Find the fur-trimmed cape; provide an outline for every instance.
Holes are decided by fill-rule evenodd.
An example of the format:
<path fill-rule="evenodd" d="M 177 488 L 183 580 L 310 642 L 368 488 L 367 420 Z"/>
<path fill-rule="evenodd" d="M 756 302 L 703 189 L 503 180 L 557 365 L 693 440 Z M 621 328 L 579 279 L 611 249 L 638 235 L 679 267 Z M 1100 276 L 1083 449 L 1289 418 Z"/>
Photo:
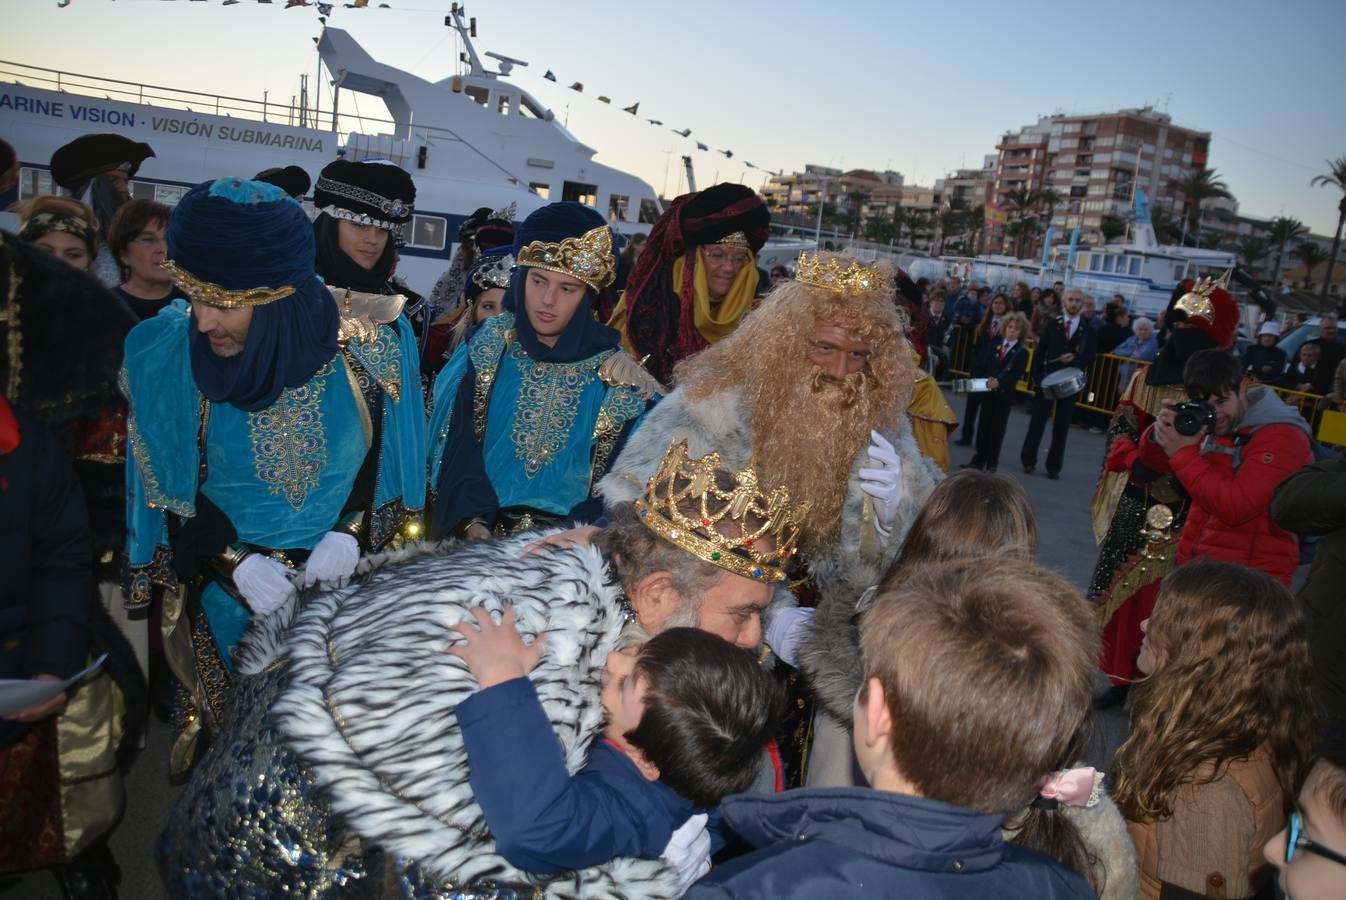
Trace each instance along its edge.
<path fill-rule="evenodd" d="M 469 607 L 498 611 L 512 603 L 525 641 L 547 634 L 544 658 L 529 676 L 561 743 L 571 773 L 583 766 L 589 743 L 601 728 L 600 678 L 605 659 L 623 623 L 617 591 L 596 548 L 580 547 L 520 560 L 523 538 L 472 545 L 423 545 L 362 563 L 354 583 L 255 620 L 235 656 L 241 696 L 246 682 L 270 678 L 276 687 L 248 702 L 271 707 L 265 718 L 236 708 L 233 719 L 274 736 L 273 747 L 227 732 L 216 740 L 168 825 L 187 828 L 192 836 L 163 836 L 160 857 L 170 884 L 192 884 L 170 870 L 219 867 L 221 848 L 247 847 L 227 860 L 241 897 L 289 860 L 285 883 L 313 886 L 341 868 L 348 879 L 375 879 L 337 850 L 356 835 L 366 859 L 376 847 L 401 875 L 391 880 L 436 884 L 434 896 L 488 896 L 494 886 L 560 898 L 652 898 L 673 896 L 676 881 L 660 860 L 618 859 L 598 867 L 545 879 L 519 872 L 498 855 L 470 786 L 467 757 L 453 707 L 477 689 L 464 661 L 444 651 L 458 638 L 448 627 L 469 618 Z M 276 853 L 266 830 L 275 823 L 226 822 L 216 810 L 245 805 L 247 797 L 225 802 L 241 790 L 283 797 L 312 795 L 330 810 L 326 830 L 334 840 L 307 855 Z M 261 766 L 255 757 L 269 751 L 276 759 Z M 281 803 L 274 817 L 295 816 Z M 213 759 L 218 750 L 236 758 Z M 310 814 L 303 831 L 313 832 Z"/>

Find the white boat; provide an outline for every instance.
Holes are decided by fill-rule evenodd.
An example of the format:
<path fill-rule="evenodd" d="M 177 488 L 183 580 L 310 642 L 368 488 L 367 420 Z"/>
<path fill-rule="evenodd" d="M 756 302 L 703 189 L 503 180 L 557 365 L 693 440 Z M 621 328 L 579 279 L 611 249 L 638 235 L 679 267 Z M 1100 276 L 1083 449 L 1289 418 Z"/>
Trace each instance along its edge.
<path fill-rule="evenodd" d="M 1221 277 L 1236 265 L 1235 255 L 1229 251 L 1159 244 L 1150 219 L 1144 191 L 1137 189 L 1130 242 L 1075 249 L 1078 232 L 1067 243 L 1053 246 L 1054 228 L 1047 231 L 1043 256 L 1039 261 L 1002 255 L 924 257 L 910 254 L 894 255 L 868 244 L 861 253 L 867 258 L 888 254 L 914 278 L 938 279 L 953 275 L 991 287 L 1007 289 L 1019 281 L 1033 287 L 1049 287 L 1057 280 L 1069 287 L 1076 287 L 1097 298 L 1099 309 L 1117 293 L 1124 297 L 1133 315 L 1155 316 L 1166 308 L 1173 289 L 1184 280 L 1205 277 Z"/>
<path fill-rule="evenodd" d="M 52 191 L 48 164 L 53 151 L 84 133 L 112 131 L 151 145 L 157 156 L 146 160 L 132 183 L 133 194 L 173 205 L 194 184 L 225 175 L 250 176 L 274 166 L 299 165 L 315 180 L 320 169 L 336 157 L 389 159 L 411 172 L 417 187 L 414 220 L 406 226 L 398 274 L 413 289 L 426 294 L 451 260 L 459 224 L 478 207 L 501 209 L 514 202 L 518 219 L 551 200 L 576 200 L 597 208 L 622 235 L 648 230 L 663 210 L 653 189 L 640 178 L 593 161 L 595 150 L 579 142 L 537 99 L 506 80 L 513 67 L 527 63 L 488 52 L 499 64 L 498 72 L 485 69 L 458 8 L 452 19 L 463 40 L 469 73 L 431 82 L 376 61 L 343 29 L 325 28 L 317 51 L 334 84 L 333 109 L 319 110 L 68 73 L 0 60 L 0 135 L 17 149 L 21 171 L 17 200 Z M 368 94 L 385 102 L 392 120 L 344 115 L 340 111 L 342 93 Z M 377 133 L 343 129 L 343 120 L 363 128 L 372 123 L 387 130 Z"/>

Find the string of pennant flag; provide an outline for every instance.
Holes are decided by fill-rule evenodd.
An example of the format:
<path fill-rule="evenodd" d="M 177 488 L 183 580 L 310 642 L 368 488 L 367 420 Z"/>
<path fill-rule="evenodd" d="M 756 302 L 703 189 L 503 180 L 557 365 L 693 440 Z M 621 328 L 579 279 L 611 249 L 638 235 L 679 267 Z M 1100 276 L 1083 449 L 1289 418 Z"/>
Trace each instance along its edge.
<path fill-rule="evenodd" d="M 315 0 L 249 0 L 258 4 L 279 6 L 283 3 L 283 8 L 287 9 L 303 7 L 315 10 L 323 25 L 338 7 L 346 9 L 394 9 L 389 3 L 383 2 L 371 4 L 371 0 L 351 0 L 341 3 L 328 3 Z M 694 144 L 697 151 L 719 153 L 726 159 L 735 159 L 735 152 L 731 149 L 714 148 L 700 140 L 691 138 L 692 128 L 669 128 L 669 131 Z M 779 172 L 740 158 L 739 163 L 748 168 L 779 176 Z M 640 100 L 630 105 L 619 107 L 622 111 L 634 117 L 639 117 Z M 553 83 L 560 83 L 554 71 L 548 68 L 542 78 Z M 666 127 L 661 119 L 646 117 L 645 122 L 652 127 Z M 576 81 L 569 85 L 569 89 L 583 95 L 585 88 L 581 82 Z M 596 95 L 595 100 L 609 106 L 613 105 L 611 97 L 606 95 Z M 221 6 L 239 5 L 244 0 L 222 0 Z M 189 2 L 206 2 L 206 0 L 189 0 Z M 415 11 L 432 11 L 418 9 Z"/>

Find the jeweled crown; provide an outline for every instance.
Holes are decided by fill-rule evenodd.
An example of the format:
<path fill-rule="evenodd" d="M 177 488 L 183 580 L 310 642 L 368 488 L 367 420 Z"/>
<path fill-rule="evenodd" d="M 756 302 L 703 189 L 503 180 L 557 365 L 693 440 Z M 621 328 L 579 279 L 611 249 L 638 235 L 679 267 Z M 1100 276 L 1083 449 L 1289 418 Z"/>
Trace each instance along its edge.
<path fill-rule="evenodd" d="M 704 560 L 733 573 L 770 584 L 784 580 L 786 562 L 795 552 L 810 503 L 792 505 L 787 490 L 782 484 L 764 495 L 751 465 L 733 475 L 734 488 L 726 490 L 718 485 L 716 473 L 723 471 L 719 455 L 713 451 L 697 459 L 691 459 L 686 438 L 670 447 L 647 486 L 645 496 L 634 503 L 641 520 L 656 534 Z M 695 507 L 696 514 L 688 514 L 683 507 Z"/>
<path fill-rule="evenodd" d="M 1200 318 L 1211 324 L 1215 323 L 1216 315 L 1211 295 L 1216 288 L 1224 287 L 1223 282 L 1207 277 L 1197 280 L 1192 289 L 1183 295 L 1175 305 L 1175 309 L 1182 311 L 1190 318 Z"/>
<path fill-rule="evenodd" d="M 616 268 L 612 250 L 612 236 L 608 225 L 601 225 L 578 237 L 565 238 L 559 244 L 534 241 L 518 251 L 516 261 L 519 266 L 540 268 L 577 278 L 596 290 L 602 290 L 615 280 Z"/>
<path fill-rule="evenodd" d="M 750 249 L 750 243 L 747 234 L 743 231 L 739 230 L 726 235 L 715 241 L 714 244 L 740 246 Z"/>
<path fill-rule="evenodd" d="M 865 292 L 879 290 L 891 290 L 891 277 L 877 265 L 868 266 L 854 259 L 849 259 L 849 265 L 843 266 L 843 261 L 850 258 L 834 256 L 824 259 L 818 255 L 802 252 L 797 262 L 795 281 L 840 293 L 851 292 Z"/>

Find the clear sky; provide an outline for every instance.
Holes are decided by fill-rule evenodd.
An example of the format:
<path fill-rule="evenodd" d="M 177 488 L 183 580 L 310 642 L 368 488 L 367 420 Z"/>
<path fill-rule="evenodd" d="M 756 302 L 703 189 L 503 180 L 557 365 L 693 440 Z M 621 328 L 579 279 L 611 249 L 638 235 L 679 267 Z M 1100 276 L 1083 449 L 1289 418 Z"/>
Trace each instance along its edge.
<path fill-rule="evenodd" d="M 1119 4 L 1085 0 L 808 3 L 608 0 L 480 0 L 467 6 L 478 21 L 478 47 L 529 61 L 514 77 L 608 163 L 643 176 L 657 192 L 675 194 L 682 186 L 679 156 L 691 152 L 700 185 L 734 179 L 759 188 L 764 178 L 740 163 L 793 172 L 810 162 L 842 168 L 897 169 L 912 183 L 927 184 L 961 166 L 977 167 L 1001 134 L 1054 112 L 1086 113 L 1153 104 L 1179 124 L 1213 132 L 1210 162 L 1232 189 L 1244 215 L 1294 215 L 1322 235 L 1335 230 L 1339 195 L 1308 182 L 1346 149 L 1346 17 L 1341 0 L 1135 0 Z M 317 10 L 243 1 L 227 8 L 218 0 L 68 0 L 6 0 L 0 59 L 236 96 L 286 100 L 298 90 L 300 72 L 316 72 Z M 345 9 L 338 0 L 329 24 L 348 29 L 376 59 L 434 80 L 455 72 L 459 48 L 455 34 L 443 26 L 447 0 L 383 0 L 392 8 Z M 359 112 L 385 115 L 372 99 L 361 97 Z M 641 102 L 638 119 L 619 108 Z M 353 112 L 349 93 L 342 96 L 342 113 Z M 586 86 L 583 95 L 566 89 L 575 80 Z M 541 79 L 551 68 L 559 84 Z M 689 140 L 671 133 L 691 127 Z M 696 152 L 698 138 L 713 149 Z M 713 150 L 732 149 L 731 161 Z"/>

